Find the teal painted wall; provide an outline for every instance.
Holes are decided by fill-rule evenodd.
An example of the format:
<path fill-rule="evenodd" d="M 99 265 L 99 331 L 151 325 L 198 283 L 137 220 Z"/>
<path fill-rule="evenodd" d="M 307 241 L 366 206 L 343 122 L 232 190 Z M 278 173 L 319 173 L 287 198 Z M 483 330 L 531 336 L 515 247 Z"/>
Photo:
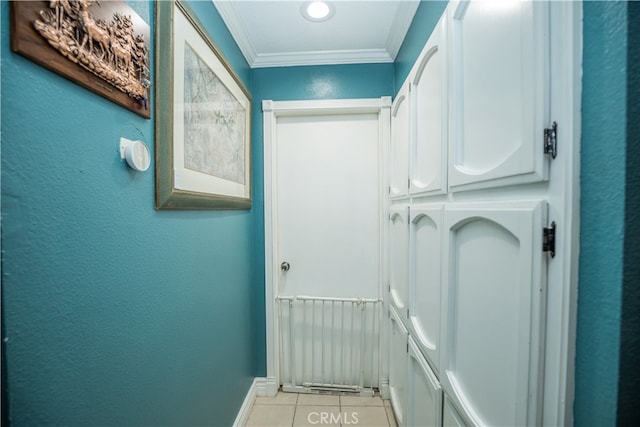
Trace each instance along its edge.
<path fill-rule="evenodd" d="M 262 100 L 282 101 L 287 100 L 322 99 L 375 98 L 393 95 L 393 64 L 343 65 L 271 68 L 253 69 L 253 109 L 252 140 L 254 172 L 254 187 L 253 199 L 255 212 L 254 223 L 256 237 L 254 274 L 256 279 L 255 311 L 259 320 L 256 330 L 257 361 L 256 370 L 258 376 L 266 376 L 266 339 L 264 279 L 264 203 L 263 178 L 264 174 Z"/>
<path fill-rule="evenodd" d="M 8 340 L 7 363 L 13 426 L 159 426 L 230 426 L 254 376 L 255 363 L 252 268 L 253 219 L 251 211 L 159 212 L 154 210 L 154 170 L 134 174 L 119 157 L 119 137 L 141 139 L 153 148 L 155 121 L 144 119 L 104 99 L 10 51 L 8 2 L 2 1 L 1 87 L 2 175 L 2 268 L 3 312 Z M 210 2 L 191 2 L 192 6 L 249 88 L 250 70 Z M 153 24 L 153 2 L 132 2 L 141 17 Z"/>
<path fill-rule="evenodd" d="M 624 269 L 622 297 L 622 313 L 617 415 L 618 426 L 640 425 L 640 412 L 637 407 L 637 398 L 640 394 L 640 322 L 640 253 L 640 245 L 635 237 L 640 236 L 640 174 L 636 168 L 640 161 L 640 110 L 640 3 L 631 1 L 628 5 L 627 103 L 627 132 L 625 214 Z"/>
<path fill-rule="evenodd" d="M 580 269 L 579 273 L 574 415 L 576 426 L 612 426 L 616 424 L 621 307 L 621 295 L 623 276 L 623 259 L 625 192 L 625 162 L 627 109 L 627 2 L 583 2 L 584 17 L 583 90 L 582 108 Z"/>

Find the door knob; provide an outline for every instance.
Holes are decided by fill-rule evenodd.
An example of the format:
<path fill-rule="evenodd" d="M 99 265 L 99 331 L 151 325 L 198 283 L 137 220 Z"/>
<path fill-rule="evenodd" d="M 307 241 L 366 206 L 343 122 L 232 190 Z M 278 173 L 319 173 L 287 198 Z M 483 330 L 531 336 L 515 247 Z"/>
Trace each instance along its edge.
<path fill-rule="evenodd" d="M 281 263 L 281 270 L 284 272 L 288 271 L 290 269 L 290 265 L 287 261 Z"/>

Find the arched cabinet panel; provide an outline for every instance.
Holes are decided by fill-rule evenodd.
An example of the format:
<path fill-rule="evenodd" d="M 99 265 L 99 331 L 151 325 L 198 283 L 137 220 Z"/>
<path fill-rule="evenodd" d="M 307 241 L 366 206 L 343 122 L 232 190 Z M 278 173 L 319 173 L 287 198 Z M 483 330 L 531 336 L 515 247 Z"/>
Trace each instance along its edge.
<path fill-rule="evenodd" d="M 389 250 L 390 256 L 390 305 L 395 308 L 406 322 L 408 308 L 409 268 L 408 252 L 409 248 L 408 235 L 409 231 L 408 218 L 408 205 L 393 206 L 390 211 L 390 225 L 389 229 L 390 239 L 390 246 Z"/>
<path fill-rule="evenodd" d="M 390 322 L 389 385 L 391 402 L 394 413 L 399 426 L 407 426 L 406 420 L 407 378 L 407 357 L 408 333 L 403 323 L 393 308 L 390 309 Z"/>
<path fill-rule="evenodd" d="M 445 30 L 446 20 L 443 16 L 432 33 L 415 65 L 415 72 L 410 75 L 411 85 L 411 112 L 413 116 L 414 132 L 412 139 L 411 162 L 411 179 L 410 194 L 415 195 L 426 195 L 442 193 L 446 191 L 447 120 L 447 54 L 445 46 L 446 37 Z"/>
<path fill-rule="evenodd" d="M 542 229 L 546 204 L 542 202 L 514 202 L 501 204 L 452 205 L 445 208 L 445 252 L 449 259 L 444 281 L 447 285 L 444 297 L 446 309 L 441 381 L 446 392 L 472 425 L 540 425 L 542 380 L 542 357 L 544 349 L 543 329 L 546 262 L 543 258 L 542 245 Z"/>
<path fill-rule="evenodd" d="M 434 371 L 438 374 L 440 363 L 440 343 L 441 283 L 442 221 L 442 205 L 417 205 L 410 208 L 410 291 L 409 324 L 417 345 L 427 357 Z"/>
<path fill-rule="evenodd" d="M 413 339 L 409 336 L 408 356 L 407 411 L 407 426 L 441 426 L 442 391 L 439 383 L 435 375 L 420 352 Z"/>
<path fill-rule="evenodd" d="M 400 90 L 393 102 L 391 110 L 391 146 L 390 155 L 391 159 L 390 182 L 390 198 L 397 198 L 403 197 L 408 194 L 409 166 L 410 124 L 410 83 L 406 82 Z"/>
<path fill-rule="evenodd" d="M 450 6 L 450 37 L 449 44 L 451 53 L 450 110 L 450 145 L 448 176 L 449 191 L 500 186 L 521 183 L 542 181 L 548 179 L 548 162 L 543 151 L 544 128 L 550 126 L 548 114 L 549 68 L 549 33 L 548 2 L 530 1 L 500 1 L 456 2 Z"/>
<path fill-rule="evenodd" d="M 467 425 L 463 420 L 451 401 L 445 393 L 443 401 L 443 427 L 466 427 Z"/>

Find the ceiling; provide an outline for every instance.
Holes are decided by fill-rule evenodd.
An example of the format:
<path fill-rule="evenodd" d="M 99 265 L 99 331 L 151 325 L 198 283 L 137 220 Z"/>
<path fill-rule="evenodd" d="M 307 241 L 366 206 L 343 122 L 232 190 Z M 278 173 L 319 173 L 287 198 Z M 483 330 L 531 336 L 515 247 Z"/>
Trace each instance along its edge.
<path fill-rule="evenodd" d="M 216 7 L 251 68 L 308 65 L 394 62 L 420 1 L 396 0 L 331 0 L 336 11 L 331 19 L 321 22 L 310 22 L 302 16 L 301 9 L 307 2 L 299 1 L 213 0 Z"/>

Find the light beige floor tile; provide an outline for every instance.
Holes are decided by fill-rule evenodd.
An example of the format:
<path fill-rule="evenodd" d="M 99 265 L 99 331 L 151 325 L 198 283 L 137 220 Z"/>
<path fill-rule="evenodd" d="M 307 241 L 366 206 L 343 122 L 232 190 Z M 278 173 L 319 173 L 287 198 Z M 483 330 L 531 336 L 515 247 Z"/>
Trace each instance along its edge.
<path fill-rule="evenodd" d="M 332 405 L 339 406 L 340 404 L 339 396 L 330 395 L 308 394 L 300 394 L 298 398 L 297 405 Z"/>
<path fill-rule="evenodd" d="M 383 400 L 384 402 L 384 406 L 387 407 L 391 407 L 391 400 L 389 399 Z"/>
<path fill-rule="evenodd" d="M 350 407 L 341 407 L 342 419 L 342 427 L 367 427 L 367 425 L 361 423 L 359 418 L 360 416 L 359 411 L 361 407 Z"/>
<path fill-rule="evenodd" d="M 388 406 L 385 407 L 390 427 L 397 427 L 397 425 L 393 411 L 392 407 Z"/>
<path fill-rule="evenodd" d="M 271 397 L 259 396 L 256 399 L 255 404 L 281 404 L 294 405 L 297 403 L 298 393 L 291 393 L 279 392 L 275 397 Z"/>
<path fill-rule="evenodd" d="M 249 427 L 288 427 L 292 426 L 296 407 L 293 405 L 254 405 L 248 418 L 246 426 Z"/>
<path fill-rule="evenodd" d="M 371 397 L 347 396 L 340 396 L 340 402 L 342 406 L 384 406 L 383 400 L 377 396 Z"/>
<path fill-rule="evenodd" d="M 388 427 L 389 423 L 385 409 L 383 406 L 376 407 L 372 406 L 364 407 L 366 406 L 357 407 L 352 406 L 343 408 L 343 412 L 346 411 L 348 416 L 352 421 L 352 425 L 360 427 Z"/>
<path fill-rule="evenodd" d="M 345 416 L 340 410 L 340 406 L 316 405 L 312 406 L 302 405 L 298 405 L 296 408 L 295 418 L 293 424 L 294 427 L 303 426 L 340 426 L 342 420 Z"/>

